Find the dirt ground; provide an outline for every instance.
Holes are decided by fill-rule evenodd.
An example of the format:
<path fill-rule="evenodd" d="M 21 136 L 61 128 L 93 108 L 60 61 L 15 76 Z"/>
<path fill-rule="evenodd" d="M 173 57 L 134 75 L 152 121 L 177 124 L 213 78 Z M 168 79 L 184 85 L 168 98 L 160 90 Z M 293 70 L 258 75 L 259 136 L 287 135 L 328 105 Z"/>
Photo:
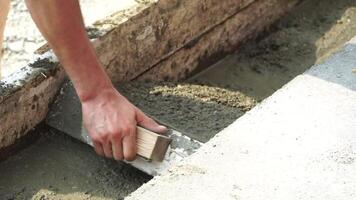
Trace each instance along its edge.
<path fill-rule="evenodd" d="M 210 138 L 260 101 L 267 97 L 293 78 L 315 64 L 321 62 L 356 34 L 356 0 L 323 0 L 309 0 L 301 5 L 257 40 L 246 45 L 237 52 L 230 55 L 205 71 L 184 82 L 178 83 L 133 83 L 120 85 L 120 90 L 137 105 L 152 116 L 189 135 L 204 142 Z M 119 199 L 135 189 L 150 178 L 127 166 L 97 157 L 88 147 L 70 140 L 66 136 L 49 134 L 47 129 L 45 136 L 28 148 L 0 164 L 0 194 L 9 199 L 22 199 L 26 196 L 33 199 L 48 199 L 53 200 L 68 199 Z"/>

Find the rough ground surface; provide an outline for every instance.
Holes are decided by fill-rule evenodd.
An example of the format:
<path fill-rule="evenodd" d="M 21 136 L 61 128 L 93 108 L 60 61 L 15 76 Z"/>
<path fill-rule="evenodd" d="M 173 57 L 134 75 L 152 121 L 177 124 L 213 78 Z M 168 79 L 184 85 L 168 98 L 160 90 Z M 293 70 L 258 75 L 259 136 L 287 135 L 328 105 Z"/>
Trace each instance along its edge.
<path fill-rule="evenodd" d="M 29 13 L 23 0 L 11 0 L 11 8 L 5 29 L 4 54 L 2 63 L 3 69 L 3 77 L 26 65 L 33 57 L 33 52 L 46 42 L 41 35 L 31 18 Z M 96 20 L 103 18 L 112 13 L 129 7 L 136 4 L 136 0 L 127 0 L 123 1 L 111 0 L 80 0 L 83 13 L 86 24 L 90 24 Z"/>
<path fill-rule="evenodd" d="M 310 0 L 304 2 L 287 17 L 280 21 L 272 28 L 271 32 L 261 36 L 257 41 L 249 43 L 235 53 L 227 57 L 208 69 L 180 84 L 168 83 L 155 84 L 149 83 L 132 83 L 122 85 L 122 92 L 134 103 L 157 119 L 164 122 L 194 138 L 203 142 L 207 141 L 218 132 L 234 121 L 246 111 L 281 87 L 296 76 L 302 73 L 313 65 L 319 63 L 356 35 L 356 2 L 352 0 L 333 1 L 329 0 L 325 1 Z"/>
<path fill-rule="evenodd" d="M 177 130 L 179 130 L 193 138 L 202 142 L 206 142 L 218 132 L 230 124 L 239 117 L 246 111 L 254 107 L 255 103 L 252 99 L 238 92 L 231 91 L 226 89 L 203 86 L 202 85 L 169 83 L 131 83 L 122 85 L 120 91 L 132 101 L 132 102 L 155 118 Z"/>
<path fill-rule="evenodd" d="M 200 83 L 239 91 L 259 101 L 269 96 L 278 89 L 297 75 L 303 72 L 313 65 L 319 63 L 333 53 L 356 34 L 356 1 L 352 0 L 342 0 L 338 1 L 326 0 L 322 1 L 314 0 L 307 0 L 287 17 L 282 20 L 272 29 L 272 33 L 255 42 L 251 42 L 234 54 L 229 56 L 199 76 L 196 80 Z"/>
<path fill-rule="evenodd" d="M 356 193 L 356 116 L 355 100 L 356 96 L 356 75 L 350 72 L 356 65 L 356 37 L 338 53 L 327 59 L 326 63 L 316 66 L 294 79 L 281 89 L 251 111 L 240 118 L 201 148 L 194 154 L 162 176 L 155 179 L 141 187 L 125 200 L 145 200 L 158 199 L 181 200 L 191 199 L 198 200 L 214 200 L 218 199 L 231 200 L 346 200 L 355 199 Z"/>
<path fill-rule="evenodd" d="M 314 64 L 319 62 L 336 50 L 344 43 L 356 34 L 356 2 L 352 0 L 341 0 L 337 1 L 329 0 L 308 0 L 290 15 L 277 24 L 270 34 L 266 35 L 256 42 L 248 44 L 238 52 L 228 57 L 198 76 L 184 83 L 176 84 L 172 83 L 158 84 L 145 83 L 123 84 L 121 90 L 139 106 L 153 116 L 172 125 L 203 141 L 207 140 L 254 105 L 254 100 L 260 101 L 297 75 L 301 73 Z M 23 199 L 21 191 L 38 191 L 33 193 L 27 192 L 28 196 L 34 194 L 33 199 L 71 199 L 71 194 L 78 199 L 87 199 L 104 198 L 102 194 L 106 195 L 107 199 L 116 199 L 118 194 L 123 196 L 128 191 L 133 191 L 141 183 L 148 179 L 140 176 L 127 180 L 118 173 L 112 178 L 109 171 L 113 170 L 119 173 L 122 168 L 115 164 L 109 165 L 102 165 L 99 163 L 105 163 L 101 158 L 97 157 L 83 145 L 64 140 L 57 136 L 47 136 L 29 148 L 0 164 L 1 177 L 0 182 L 1 192 L 15 199 Z M 100 169 L 109 175 L 96 174 L 95 177 L 102 178 L 106 181 L 97 181 L 87 174 L 81 175 L 84 166 L 85 172 L 93 172 Z M 61 180 L 52 177 L 55 173 L 71 174 L 64 185 Z M 93 197 L 84 196 L 87 189 L 91 192 L 91 188 L 96 188 L 97 193 L 92 193 Z M 128 186 L 129 190 L 119 191 L 113 190 Z M 50 167 L 41 164 L 50 160 Z M 47 172 L 43 175 L 35 175 L 43 171 Z M 50 185 L 55 186 L 55 189 L 50 189 Z M 78 191 L 83 192 L 77 195 Z"/>
<path fill-rule="evenodd" d="M 48 199 L 52 200 L 63 199 L 90 199 L 94 200 L 121 199 L 132 192 L 141 185 L 151 179 L 151 177 L 126 164 L 104 159 L 97 156 L 93 150 L 89 147 L 73 140 L 67 136 L 50 129 L 41 133 L 42 137 L 35 143 L 28 148 L 22 151 L 16 155 L 1 163 L 0 168 L 0 199 L 27 199 L 41 200 Z"/>

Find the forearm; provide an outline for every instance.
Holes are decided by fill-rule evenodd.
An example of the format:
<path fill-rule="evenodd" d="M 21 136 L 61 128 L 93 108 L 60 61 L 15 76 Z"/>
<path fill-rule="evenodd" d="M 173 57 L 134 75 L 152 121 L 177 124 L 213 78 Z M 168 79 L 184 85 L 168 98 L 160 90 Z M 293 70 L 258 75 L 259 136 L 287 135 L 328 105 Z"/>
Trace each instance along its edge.
<path fill-rule="evenodd" d="M 53 50 L 59 59 L 73 83 L 81 100 L 83 101 L 92 97 L 98 94 L 105 88 L 112 88 L 111 82 L 102 67 L 88 38 L 85 30 L 83 21 L 78 0 L 55 1 L 51 0 L 27 0 L 26 2 L 28 7 L 35 22 Z"/>
<path fill-rule="evenodd" d="M 0 60 L 1 58 L 2 49 L 3 35 L 6 22 L 6 20 L 9 10 L 10 4 L 10 0 L 0 0 Z"/>
<path fill-rule="evenodd" d="M 159 125 L 133 105 L 115 90 L 97 58 L 88 38 L 86 34 L 79 6 L 78 0 L 26 0 L 28 6 L 34 20 L 42 33 L 47 40 L 62 64 L 71 79 L 82 102 L 83 122 L 93 142 L 96 152 L 100 155 L 104 155 L 109 158 L 133 160 L 136 155 L 136 126 L 138 125 L 158 133 L 165 133 L 168 129 Z"/>

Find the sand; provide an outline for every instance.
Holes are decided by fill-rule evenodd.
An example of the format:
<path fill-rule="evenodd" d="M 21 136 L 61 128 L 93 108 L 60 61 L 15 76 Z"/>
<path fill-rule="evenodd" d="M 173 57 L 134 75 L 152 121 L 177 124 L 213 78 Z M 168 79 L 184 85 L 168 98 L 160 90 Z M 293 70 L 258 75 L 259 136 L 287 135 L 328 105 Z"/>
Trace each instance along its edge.
<path fill-rule="evenodd" d="M 244 112 L 254 107 L 256 102 L 250 98 L 238 92 L 234 92 L 226 89 L 198 85 L 185 83 L 170 83 L 164 82 L 162 83 L 138 83 L 122 84 L 119 89 L 127 98 L 146 113 L 171 127 L 201 142 L 206 142 L 218 132 L 229 125 L 235 120 L 244 114 Z"/>

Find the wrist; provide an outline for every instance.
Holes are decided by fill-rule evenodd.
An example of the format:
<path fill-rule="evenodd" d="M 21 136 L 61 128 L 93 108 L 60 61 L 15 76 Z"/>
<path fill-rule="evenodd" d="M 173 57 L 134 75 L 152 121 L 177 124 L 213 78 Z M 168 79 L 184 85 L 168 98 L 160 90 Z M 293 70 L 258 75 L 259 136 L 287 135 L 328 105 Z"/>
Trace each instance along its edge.
<path fill-rule="evenodd" d="M 104 81 L 102 82 L 94 82 L 94 84 L 93 85 L 78 89 L 77 93 L 81 102 L 85 102 L 90 101 L 97 98 L 98 97 L 116 91 L 116 89 L 115 89 L 110 81 Z"/>
<path fill-rule="evenodd" d="M 88 62 L 84 62 L 76 64 L 76 67 L 82 69 L 81 71 L 74 76 L 72 74 L 71 78 L 74 85 L 77 93 L 82 103 L 83 102 L 88 101 L 97 97 L 101 93 L 104 91 L 116 90 L 115 89 L 110 79 L 107 75 L 98 61 L 94 60 L 92 63 Z"/>
<path fill-rule="evenodd" d="M 81 102 L 84 107 L 85 106 L 92 106 L 94 105 L 96 107 L 105 105 L 109 104 L 113 102 L 117 103 L 119 102 L 123 102 L 127 99 L 122 95 L 113 87 L 107 87 L 109 88 L 104 88 L 98 92 L 87 98 L 82 100 L 81 98 Z"/>

